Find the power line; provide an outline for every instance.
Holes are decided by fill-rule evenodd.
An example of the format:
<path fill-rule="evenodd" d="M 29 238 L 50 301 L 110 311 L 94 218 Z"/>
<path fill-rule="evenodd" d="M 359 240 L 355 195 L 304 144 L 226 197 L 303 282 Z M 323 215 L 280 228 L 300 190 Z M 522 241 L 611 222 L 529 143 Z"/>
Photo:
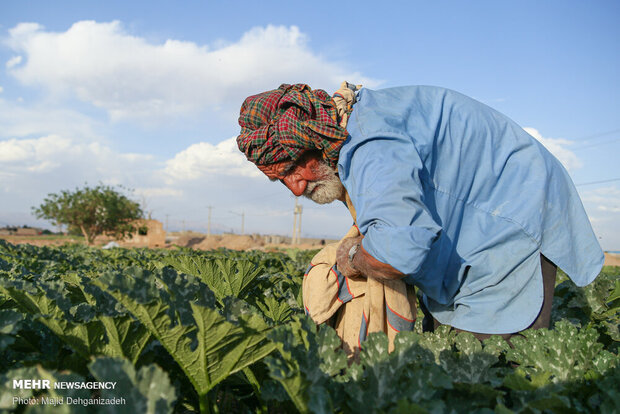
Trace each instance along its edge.
<path fill-rule="evenodd" d="M 261 200 L 266 198 L 275 196 L 280 195 L 284 194 L 283 193 L 282 191 L 278 191 L 278 192 L 268 194 L 259 196 L 257 197 L 246 198 L 246 199 L 239 201 L 237 201 L 238 204 L 251 202 L 252 201 Z"/>
<path fill-rule="evenodd" d="M 271 211 L 273 212 L 259 213 L 250 213 L 246 214 L 249 215 L 253 217 L 263 217 L 267 216 L 276 217 L 281 217 L 286 216 L 290 213 L 289 212 L 283 211 Z"/>
<path fill-rule="evenodd" d="M 601 137 L 613 134 L 619 132 L 620 132 L 620 129 L 617 129 L 609 131 L 594 134 L 573 139 L 571 140 L 576 141 L 587 140 Z"/>
<path fill-rule="evenodd" d="M 608 141 L 601 142 L 577 146 L 570 149 L 572 150 L 587 148 L 612 143 L 618 141 L 620 141 L 620 138 L 616 138 Z"/>
<path fill-rule="evenodd" d="M 603 180 L 590 182 L 575 184 L 575 186 L 580 186 L 596 184 L 605 183 L 609 182 L 620 181 L 620 178 L 615 178 L 613 179 Z"/>

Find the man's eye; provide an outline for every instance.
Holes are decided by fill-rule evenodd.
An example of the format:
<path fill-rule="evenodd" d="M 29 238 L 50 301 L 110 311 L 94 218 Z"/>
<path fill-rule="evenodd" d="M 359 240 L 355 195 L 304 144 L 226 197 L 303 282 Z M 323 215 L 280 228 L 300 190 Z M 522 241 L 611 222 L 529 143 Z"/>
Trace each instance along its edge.
<path fill-rule="evenodd" d="M 293 173 L 296 170 L 297 166 L 296 164 L 292 164 L 286 168 L 281 175 L 286 176 Z"/>

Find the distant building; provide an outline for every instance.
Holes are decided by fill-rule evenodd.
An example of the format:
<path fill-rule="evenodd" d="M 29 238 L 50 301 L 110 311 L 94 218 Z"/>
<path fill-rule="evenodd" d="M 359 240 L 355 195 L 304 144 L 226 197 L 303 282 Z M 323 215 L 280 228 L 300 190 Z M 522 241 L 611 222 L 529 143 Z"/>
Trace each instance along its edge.
<path fill-rule="evenodd" d="M 142 219 L 144 220 L 139 220 L 135 223 L 138 228 L 138 230 L 131 235 L 131 238 L 128 237 L 118 242 L 124 247 L 147 247 L 151 248 L 158 247 L 164 247 L 166 237 L 166 233 L 163 228 L 163 224 L 159 221 L 150 219 Z"/>
<path fill-rule="evenodd" d="M 6 226 L 8 227 L 0 228 L 0 235 L 24 236 L 36 236 L 42 234 L 42 229 L 24 226 L 25 227 L 12 227 Z"/>
<path fill-rule="evenodd" d="M 21 236 L 35 236 L 39 234 L 41 234 L 40 233 L 39 229 L 33 228 L 23 228 L 19 227 L 21 228 L 17 228 L 17 230 L 14 235 Z"/>

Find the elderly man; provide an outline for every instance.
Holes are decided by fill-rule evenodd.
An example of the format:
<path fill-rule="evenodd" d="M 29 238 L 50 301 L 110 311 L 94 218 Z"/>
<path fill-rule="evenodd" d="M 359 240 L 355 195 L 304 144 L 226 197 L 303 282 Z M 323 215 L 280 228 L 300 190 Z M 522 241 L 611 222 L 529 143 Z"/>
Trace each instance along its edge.
<path fill-rule="evenodd" d="M 333 271 L 339 290 L 355 281 L 398 281 L 417 286 L 424 293 L 422 307 L 428 315 L 428 330 L 440 324 L 475 333 L 480 339 L 496 333 L 508 336 L 529 327 L 548 327 L 557 265 L 580 287 L 589 283 L 599 274 L 604 258 L 572 182 L 558 160 L 514 122 L 489 107 L 456 92 L 438 87 L 414 86 L 378 90 L 360 89 L 346 83 L 333 99 L 326 93 L 298 83 L 248 97 L 241 108 L 239 147 L 271 180 L 279 180 L 297 196 L 303 195 L 320 204 L 343 200 L 354 214 L 359 236 L 344 238 L 335 251 Z M 386 312 L 393 310 L 386 298 Z M 362 326 L 368 320 L 364 312 Z"/>

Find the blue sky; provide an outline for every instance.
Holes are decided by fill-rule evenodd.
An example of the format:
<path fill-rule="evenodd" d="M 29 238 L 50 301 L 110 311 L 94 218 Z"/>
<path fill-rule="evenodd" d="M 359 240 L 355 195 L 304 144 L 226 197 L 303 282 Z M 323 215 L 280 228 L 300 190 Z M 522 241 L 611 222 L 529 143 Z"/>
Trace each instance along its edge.
<path fill-rule="evenodd" d="M 540 1 L 455 1 L 345 2 L 293 3 L 282 1 L 204 2 L 122 1 L 0 1 L 0 198 L 0 224 L 44 224 L 31 217 L 30 207 L 39 204 L 47 193 L 99 182 L 135 188 L 134 195 L 155 218 L 168 221 L 170 229 L 190 228 L 205 232 L 208 206 L 213 206 L 214 229 L 240 231 L 239 213 L 246 213 L 246 232 L 290 234 L 294 199 L 284 188 L 265 179 L 235 151 L 232 139 L 238 132 L 236 119 L 243 97 L 287 83 L 303 82 L 332 92 L 343 79 L 375 88 L 412 84 L 438 85 L 465 93 L 508 115 L 544 144 L 565 164 L 576 185 L 620 178 L 620 99 L 619 2 Z M 603 249 L 620 250 L 620 180 L 577 186 Z M 302 235 L 339 238 L 351 222 L 342 206 L 318 206 L 304 200 Z"/>

